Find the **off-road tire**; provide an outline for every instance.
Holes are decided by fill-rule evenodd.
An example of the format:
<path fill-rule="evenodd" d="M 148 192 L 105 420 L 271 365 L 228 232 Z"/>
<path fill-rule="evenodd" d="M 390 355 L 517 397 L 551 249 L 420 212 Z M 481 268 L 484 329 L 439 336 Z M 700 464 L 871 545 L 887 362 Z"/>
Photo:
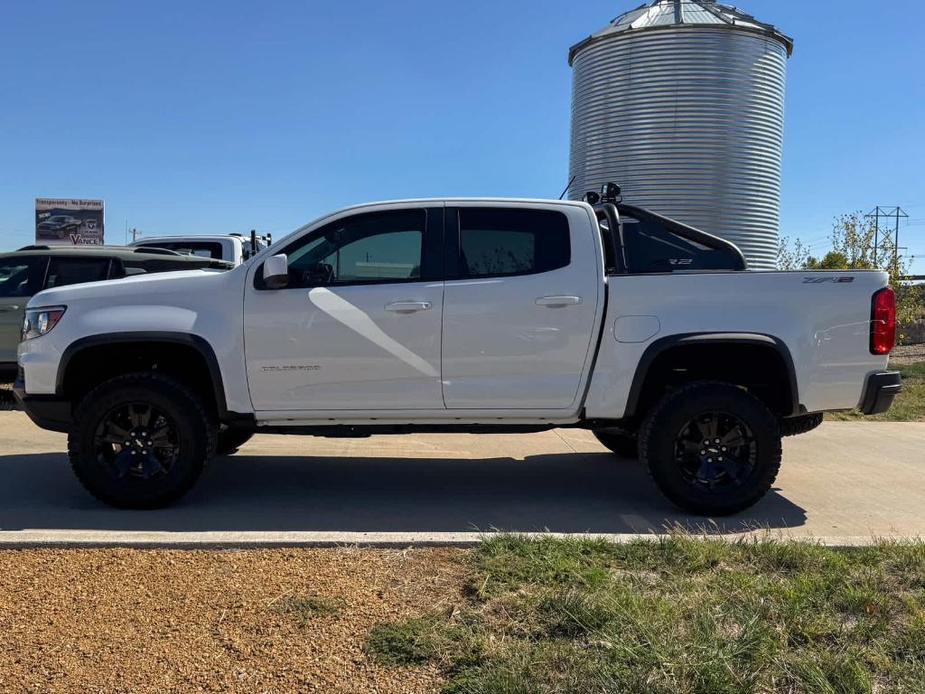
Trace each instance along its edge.
<path fill-rule="evenodd" d="M 86 395 L 76 408 L 73 424 L 68 437 L 68 454 L 73 471 L 87 491 L 102 502 L 119 508 L 136 509 L 152 509 L 167 506 L 185 495 L 198 479 L 215 448 L 217 428 L 199 396 L 172 378 L 155 372 L 138 372 L 119 376 L 105 382 Z M 178 442 L 178 455 L 168 473 L 156 479 L 125 478 L 115 479 L 96 458 L 95 433 L 103 420 L 116 408 L 132 402 L 148 403 L 169 414 L 175 425 Z"/>
<path fill-rule="evenodd" d="M 637 460 L 639 456 L 638 447 L 638 437 L 633 433 L 615 430 L 597 430 L 592 432 L 597 439 L 601 444 L 620 457 Z"/>
<path fill-rule="evenodd" d="M 683 510 L 706 516 L 723 516 L 733 514 L 750 507 L 768 493 L 776 478 L 781 464 L 781 438 L 777 419 L 761 401 L 743 389 L 727 383 L 703 381 L 688 384 L 665 395 L 648 414 L 640 430 L 640 457 L 662 494 L 670 501 Z M 751 431 L 757 448 L 754 466 L 748 477 L 740 486 L 729 489 L 704 489 L 686 481 L 675 459 L 675 440 L 685 425 L 700 414 L 712 411 L 728 412 L 744 422 Z"/>
<path fill-rule="evenodd" d="M 793 436 L 808 433 L 822 424 L 824 417 L 823 413 L 813 413 L 784 419 L 780 420 L 780 431 L 782 436 Z"/>
<path fill-rule="evenodd" d="M 234 427 L 223 427 L 218 430 L 215 454 L 219 456 L 228 456 L 237 452 L 240 447 L 246 443 L 253 437 L 255 432 L 251 430 Z"/>

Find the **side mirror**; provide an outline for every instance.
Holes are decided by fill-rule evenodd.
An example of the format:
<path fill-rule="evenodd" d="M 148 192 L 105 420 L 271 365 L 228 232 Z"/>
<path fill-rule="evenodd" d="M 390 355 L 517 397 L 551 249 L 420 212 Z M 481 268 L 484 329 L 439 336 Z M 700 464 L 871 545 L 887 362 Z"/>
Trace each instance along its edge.
<path fill-rule="evenodd" d="M 286 254 L 280 254 L 269 257 L 265 262 L 263 266 L 263 277 L 265 286 L 269 289 L 281 289 L 286 287 L 289 283 L 288 258 Z"/>

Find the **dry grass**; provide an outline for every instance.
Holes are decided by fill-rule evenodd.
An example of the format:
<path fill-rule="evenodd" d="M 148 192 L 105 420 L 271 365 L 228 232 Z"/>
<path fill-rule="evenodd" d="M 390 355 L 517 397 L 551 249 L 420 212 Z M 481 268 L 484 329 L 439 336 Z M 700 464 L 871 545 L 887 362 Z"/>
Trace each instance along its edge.
<path fill-rule="evenodd" d="M 363 651 L 367 633 L 376 624 L 424 611 L 438 611 L 458 596 L 463 577 L 462 551 L 453 550 L 383 551 L 344 549 L 214 552 L 99 550 L 0 552 L 0 691 L 62 692 L 273 691 L 366 692 L 430 692 L 440 689 L 443 678 L 435 666 L 390 668 L 375 662 Z"/>
<path fill-rule="evenodd" d="M 470 599 L 451 612 L 429 613 L 379 626 L 370 633 L 369 649 L 387 664 L 438 665 L 449 680 L 444 690 L 457 693 L 536 694 L 567 692 L 726 693 L 818 692 L 822 693 L 921 692 L 925 677 L 925 544 L 892 545 L 852 550 L 835 550 L 808 544 L 704 541 L 681 536 L 622 545 L 593 541 L 498 537 L 484 543 L 473 554 L 468 584 Z"/>

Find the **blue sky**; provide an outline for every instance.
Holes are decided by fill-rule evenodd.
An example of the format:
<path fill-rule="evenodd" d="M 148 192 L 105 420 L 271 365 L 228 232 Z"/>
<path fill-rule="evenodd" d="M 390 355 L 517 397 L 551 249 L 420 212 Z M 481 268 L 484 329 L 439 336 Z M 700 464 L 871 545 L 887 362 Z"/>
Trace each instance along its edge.
<path fill-rule="evenodd" d="M 641 0 L 471 0 L 465 4 L 419 0 L 382 2 L 256 1 L 195 2 L 53 1 L 5 2 L 0 28 L 0 249 L 14 248 L 33 240 L 34 197 L 88 197 L 106 200 L 107 242 L 121 242 L 126 222 L 146 233 L 219 233 L 256 228 L 282 235 L 323 212 L 351 203 L 400 197 L 455 195 L 558 196 L 567 180 L 570 83 L 567 48 Z M 822 251 L 835 214 L 899 203 L 911 214 L 900 241 L 919 256 L 915 269 L 925 274 L 925 101 L 925 4 L 910 0 L 884 4 L 854 1 L 740 0 L 735 4 L 795 37 L 795 51 L 789 65 L 782 198 L 782 234 L 802 237 Z"/>

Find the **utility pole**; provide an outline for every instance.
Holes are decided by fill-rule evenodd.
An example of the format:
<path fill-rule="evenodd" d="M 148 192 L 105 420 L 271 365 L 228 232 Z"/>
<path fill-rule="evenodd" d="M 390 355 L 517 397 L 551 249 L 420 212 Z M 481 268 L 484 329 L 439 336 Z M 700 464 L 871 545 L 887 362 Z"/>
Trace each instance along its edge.
<path fill-rule="evenodd" d="M 873 262 L 875 266 L 879 266 L 879 238 L 880 226 L 879 222 L 880 218 L 884 218 L 885 220 L 892 219 L 894 223 L 893 261 L 894 266 L 898 265 L 899 249 L 899 227 L 901 218 L 907 219 L 908 215 L 898 206 L 891 208 L 877 206 L 874 211 L 866 215 L 867 218 L 873 218 L 875 225 L 874 252 Z"/>
<path fill-rule="evenodd" d="M 894 252 L 894 268 L 898 268 L 899 246 L 899 242 L 898 238 L 899 232 L 900 215 L 901 215 L 908 219 L 908 215 L 902 211 L 898 206 L 895 211 Z"/>

